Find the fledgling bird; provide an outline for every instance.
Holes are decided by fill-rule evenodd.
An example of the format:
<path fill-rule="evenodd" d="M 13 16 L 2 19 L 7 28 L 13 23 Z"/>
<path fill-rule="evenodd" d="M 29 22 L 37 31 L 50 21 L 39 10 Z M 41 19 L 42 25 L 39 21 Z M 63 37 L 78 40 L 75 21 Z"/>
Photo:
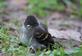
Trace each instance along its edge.
<path fill-rule="evenodd" d="M 39 49 L 44 48 L 48 49 L 49 48 L 51 50 L 53 50 L 54 41 L 52 36 L 51 35 L 48 31 L 46 25 L 43 24 L 38 21 L 35 16 L 30 15 L 29 17 L 28 15 L 21 30 L 20 39 L 22 43 L 30 47 L 35 51 L 39 48 Z M 30 44 L 28 43 L 30 42 Z M 32 41 L 30 41 L 30 40 L 31 40 Z"/>

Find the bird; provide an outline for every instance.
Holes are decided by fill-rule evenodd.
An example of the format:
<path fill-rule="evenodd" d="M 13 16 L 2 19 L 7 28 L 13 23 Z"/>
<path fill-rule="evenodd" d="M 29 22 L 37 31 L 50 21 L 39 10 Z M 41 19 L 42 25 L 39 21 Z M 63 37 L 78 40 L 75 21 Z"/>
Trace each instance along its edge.
<path fill-rule="evenodd" d="M 24 44 L 30 47 L 30 50 L 31 48 L 33 52 L 37 52 L 35 51 L 39 48 L 40 49 L 48 49 L 53 50 L 54 41 L 53 38 L 50 33 L 49 33 L 46 25 L 38 21 L 36 17 L 32 15 L 28 15 L 30 16 L 27 16 L 26 20 L 25 20 L 23 25 L 20 31 L 21 32 L 20 37 L 20 41 Z M 29 43 L 30 41 L 30 45 Z"/>

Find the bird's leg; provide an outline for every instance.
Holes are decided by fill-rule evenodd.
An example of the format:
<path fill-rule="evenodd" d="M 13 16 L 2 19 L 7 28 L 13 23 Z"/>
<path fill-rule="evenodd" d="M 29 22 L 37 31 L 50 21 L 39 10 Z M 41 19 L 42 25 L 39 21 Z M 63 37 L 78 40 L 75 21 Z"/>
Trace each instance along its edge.
<path fill-rule="evenodd" d="M 35 53 L 36 51 L 32 45 L 29 50 L 31 53 Z"/>

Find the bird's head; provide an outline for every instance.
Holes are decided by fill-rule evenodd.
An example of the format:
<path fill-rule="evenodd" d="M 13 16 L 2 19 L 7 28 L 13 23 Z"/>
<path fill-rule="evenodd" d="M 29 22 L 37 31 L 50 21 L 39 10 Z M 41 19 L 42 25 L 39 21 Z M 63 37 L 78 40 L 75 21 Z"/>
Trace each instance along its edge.
<path fill-rule="evenodd" d="M 35 16 L 30 15 L 29 17 L 28 15 L 24 23 L 25 26 L 29 26 L 34 27 L 38 25 L 38 22 Z"/>

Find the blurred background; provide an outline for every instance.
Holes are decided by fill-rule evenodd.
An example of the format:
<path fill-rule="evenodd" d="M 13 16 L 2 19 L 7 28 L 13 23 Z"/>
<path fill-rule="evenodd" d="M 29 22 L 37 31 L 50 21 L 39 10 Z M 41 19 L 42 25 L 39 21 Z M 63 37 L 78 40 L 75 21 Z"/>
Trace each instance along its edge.
<path fill-rule="evenodd" d="M 24 21 L 28 15 L 35 15 L 38 19 L 39 20 L 43 23 L 47 25 L 50 33 L 58 38 L 58 40 L 56 41 L 61 42 L 62 46 L 63 44 L 65 48 L 69 50 L 70 49 L 74 47 L 79 47 L 82 41 L 81 42 L 82 38 L 82 6 L 81 8 L 82 4 L 82 0 L 0 0 L 0 56 L 6 55 L 7 56 L 25 56 L 26 54 L 26 48 L 24 47 L 18 46 L 19 41 L 20 42 L 18 38 L 19 38 L 19 31 L 21 30 L 19 30 Z"/>

